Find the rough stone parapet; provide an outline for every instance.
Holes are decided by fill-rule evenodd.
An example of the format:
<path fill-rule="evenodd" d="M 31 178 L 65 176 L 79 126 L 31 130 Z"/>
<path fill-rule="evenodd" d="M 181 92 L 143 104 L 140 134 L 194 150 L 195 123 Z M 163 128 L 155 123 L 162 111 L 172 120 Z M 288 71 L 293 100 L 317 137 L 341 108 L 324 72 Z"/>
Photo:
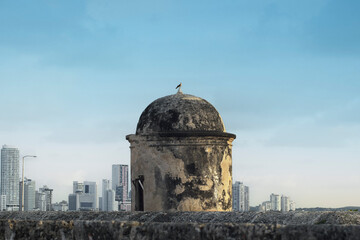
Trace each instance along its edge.
<path fill-rule="evenodd" d="M 265 224 L 296 225 L 304 224 L 307 225 L 332 224 L 342 225 L 347 224 L 360 225 L 360 212 L 339 212 L 335 211 L 311 212 L 302 212 L 298 211 L 282 213 L 283 212 L 268 212 L 264 213 L 256 212 L 172 212 L 71 212 L 40 212 L 0 212 L 0 219 L 5 220 L 31 220 L 35 221 L 46 220 L 61 220 L 68 221 L 72 220 L 97 221 L 121 221 L 144 222 L 153 222 L 164 223 L 168 222 L 175 223 L 242 223 Z"/>
<path fill-rule="evenodd" d="M 110 213 L 98 212 L 0 212 L 0 239 L 108 239 L 228 239 L 317 239 L 337 239 L 360 239 L 360 213 L 354 212 L 291 212 L 287 213 L 273 212 L 261 213 L 249 212 L 245 213 L 229 212 L 137 212 L 133 213 L 127 212 L 116 212 Z"/>

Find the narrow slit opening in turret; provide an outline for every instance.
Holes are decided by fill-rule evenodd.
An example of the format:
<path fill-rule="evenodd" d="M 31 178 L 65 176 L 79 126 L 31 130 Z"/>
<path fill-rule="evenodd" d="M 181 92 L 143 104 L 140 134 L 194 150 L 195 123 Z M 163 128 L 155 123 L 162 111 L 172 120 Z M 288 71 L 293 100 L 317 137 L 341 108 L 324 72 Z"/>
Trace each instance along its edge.
<path fill-rule="evenodd" d="M 144 211 L 144 177 L 143 175 L 139 175 L 139 177 L 134 181 L 135 189 L 135 211 Z"/>

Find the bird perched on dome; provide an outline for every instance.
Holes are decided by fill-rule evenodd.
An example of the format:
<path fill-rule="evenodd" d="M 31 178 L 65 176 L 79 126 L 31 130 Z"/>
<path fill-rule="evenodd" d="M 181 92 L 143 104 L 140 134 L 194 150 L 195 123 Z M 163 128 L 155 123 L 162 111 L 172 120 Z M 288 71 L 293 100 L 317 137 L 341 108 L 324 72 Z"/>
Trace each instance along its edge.
<path fill-rule="evenodd" d="M 178 89 L 179 87 L 178 93 L 182 93 L 181 89 L 182 83 L 180 81 L 180 84 L 175 88 Z"/>

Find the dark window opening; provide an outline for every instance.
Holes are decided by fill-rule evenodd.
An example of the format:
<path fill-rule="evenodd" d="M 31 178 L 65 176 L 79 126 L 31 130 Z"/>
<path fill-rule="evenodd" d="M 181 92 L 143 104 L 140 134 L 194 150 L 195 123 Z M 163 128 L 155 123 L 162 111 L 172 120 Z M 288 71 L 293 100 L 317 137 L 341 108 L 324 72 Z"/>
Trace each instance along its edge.
<path fill-rule="evenodd" d="M 135 211 L 144 211 L 144 176 L 142 175 L 141 174 L 138 178 L 133 181 L 135 189 Z"/>
<path fill-rule="evenodd" d="M 89 185 L 85 185 L 85 193 L 89 193 Z"/>

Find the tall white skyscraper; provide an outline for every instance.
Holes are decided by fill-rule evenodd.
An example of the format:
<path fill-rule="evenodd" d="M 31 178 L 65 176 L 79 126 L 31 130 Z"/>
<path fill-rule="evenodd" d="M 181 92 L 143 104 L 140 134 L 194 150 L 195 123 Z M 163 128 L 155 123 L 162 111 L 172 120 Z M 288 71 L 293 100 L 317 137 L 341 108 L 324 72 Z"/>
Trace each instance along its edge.
<path fill-rule="evenodd" d="M 46 197 L 45 193 L 40 191 L 36 191 L 35 194 L 35 209 L 41 211 L 46 211 L 46 205 L 47 207 L 46 201 Z"/>
<path fill-rule="evenodd" d="M 117 210 L 117 205 L 115 199 L 115 192 L 112 188 L 111 190 L 111 181 L 106 179 L 103 179 L 102 182 L 102 199 L 101 197 L 102 205 L 102 211 L 113 211 Z"/>
<path fill-rule="evenodd" d="M 33 211 L 35 208 L 35 181 L 33 181 L 30 179 L 25 179 L 24 182 L 24 211 Z M 20 180 L 20 189 L 19 193 L 20 203 L 20 208 L 22 205 L 22 183 Z"/>
<path fill-rule="evenodd" d="M 282 195 L 281 198 L 281 211 L 284 212 L 290 211 L 290 201 L 289 197 Z"/>
<path fill-rule="evenodd" d="M 115 200 L 115 191 L 111 189 L 109 189 L 106 191 L 107 205 L 107 209 L 104 211 L 117 211 L 118 209 L 118 205 L 116 201 Z"/>
<path fill-rule="evenodd" d="M 103 211 L 107 211 L 107 190 L 110 189 L 111 185 L 111 181 L 107 179 L 103 179 L 102 182 L 102 203 L 101 210 Z"/>
<path fill-rule="evenodd" d="M 242 212 L 251 210 L 250 209 L 249 202 L 249 187 L 244 185 L 242 182 L 238 182 L 238 181 L 234 183 L 232 187 L 233 201 L 233 211 L 238 211 Z"/>
<path fill-rule="evenodd" d="M 6 204 L 8 210 L 19 210 L 19 151 L 17 148 L 8 146 L 3 144 L 1 151 L 1 195 L 6 195 Z"/>
<path fill-rule="evenodd" d="M 273 194 L 270 195 L 271 209 L 271 210 L 278 211 L 282 210 L 281 209 L 281 207 L 280 196 L 276 194 L 271 193 Z"/>
<path fill-rule="evenodd" d="M 115 164 L 113 165 L 112 166 L 112 188 L 115 192 L 116 194 L 116 198 L 115 196 L 116 201 L 120 201 L 123 202 L 127 200 L 128 196 L 129 187 L 128 186 L 128 175 L 129 169 L 128 165 Z"/>

